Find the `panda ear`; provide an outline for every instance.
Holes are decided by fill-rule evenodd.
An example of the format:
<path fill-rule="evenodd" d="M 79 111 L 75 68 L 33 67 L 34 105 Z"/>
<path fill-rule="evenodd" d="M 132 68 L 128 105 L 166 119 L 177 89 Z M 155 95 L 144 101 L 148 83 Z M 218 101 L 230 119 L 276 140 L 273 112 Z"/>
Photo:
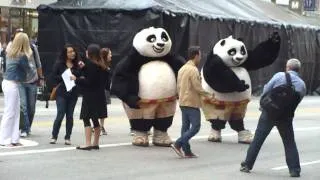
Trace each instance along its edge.
<path fill-rule="evenodd" d="M 243 42 L 243 38 L 237 38 L 237 40 Z"/>
<path fill-rule="evenodd" d="M 225 40 L 222 40 L 220 43 L 221 46 L 224 46 L 225 44 Z"/>

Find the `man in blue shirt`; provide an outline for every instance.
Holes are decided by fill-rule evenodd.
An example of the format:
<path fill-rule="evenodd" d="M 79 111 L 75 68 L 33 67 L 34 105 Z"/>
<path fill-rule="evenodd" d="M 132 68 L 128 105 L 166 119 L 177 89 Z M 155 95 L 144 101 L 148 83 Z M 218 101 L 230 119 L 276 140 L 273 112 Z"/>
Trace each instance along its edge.
<path fill-rule="evenodd" d="M 291 177 L 300 177 L 300 173 L 301 169 L 299 160 L 299 156 L 296 144 L 294 138 L 294 133 L 293 129 L 292 122 L 294 116 L 294 112 L 297 106 L 305 95 L 306 93 L 306 87 L 304 81 L 300 78 L 298 74 L 301 68 L 301 64 L 299 60 L 295 59 L 289 59 L 286 64 L 286 72 L 290 75 L 292 83 L 298 95 L 296 104 L 292 105 L 292 108 L 286 110 L 289 112 L 284 112 L 284 116 L 279 120 L 279 123 L 275 124 L 273 123 L 273 119 L 269 119 L 267 111 L 263 109 L 258 123 L 254 138 L 247 152 L 246 160 L 241 163 L 240 171 L 249 173 L 252 168 L 257 157 L 261 147 L 266 138 L 269 134 L 274 125 L 276 126 L 279 132 L 283 142 L 285 150 L 286 161 L 289 171 Z M 264 94 L 274 88 L 287 83 L 286 80 L 285 72 L 280 72 L 275 74 L 269 82 L 264 86 L 263 93 Z"/>

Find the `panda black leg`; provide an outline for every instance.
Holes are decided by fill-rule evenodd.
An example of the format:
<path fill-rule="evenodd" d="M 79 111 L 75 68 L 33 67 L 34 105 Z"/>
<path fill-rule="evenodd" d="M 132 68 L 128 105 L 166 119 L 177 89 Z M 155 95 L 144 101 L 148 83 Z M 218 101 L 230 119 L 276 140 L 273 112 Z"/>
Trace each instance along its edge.
<path fill-rule="evenodd" d="M 238 132 L 241 131 L 245 130 L 244 125 L 243 119 L 238 119 L 240 120 L 232 120 L 228 121 L 229 124 L 232 129 Z"/>
<path fill-rule="evenodd" d="M 226 121 L 224 120 L 216 119 L 213 119 L 209 120 L 211 124 L 212 130 L 211 128 L 211 132 L 208 138 L 208 141 L 215 142 L 221 142 L 222 140 L 221 133 L 221 129 L 224 129 L 226 124 Z"/>

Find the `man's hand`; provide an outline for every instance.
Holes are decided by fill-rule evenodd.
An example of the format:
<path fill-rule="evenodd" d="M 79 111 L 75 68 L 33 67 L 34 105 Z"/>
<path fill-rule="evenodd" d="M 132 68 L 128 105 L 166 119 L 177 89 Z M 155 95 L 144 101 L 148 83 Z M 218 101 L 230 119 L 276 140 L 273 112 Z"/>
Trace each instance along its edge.
<path fill-rule="evenodd" d="M 72 75 L 70 77 L 71 80 L 76 80 L 78 78 L 76 76 Z"/>

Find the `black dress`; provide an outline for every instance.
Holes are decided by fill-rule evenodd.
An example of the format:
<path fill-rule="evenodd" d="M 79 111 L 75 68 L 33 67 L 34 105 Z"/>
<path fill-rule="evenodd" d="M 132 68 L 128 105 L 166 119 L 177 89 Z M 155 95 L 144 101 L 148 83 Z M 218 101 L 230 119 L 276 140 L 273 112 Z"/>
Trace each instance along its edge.
<path fill-rule="evenodd" d="M 83 69 L 83 77 L 79 78 L 76 79 L 76 84 L 80 86 L 83 97 L 80 116 L 80 119 L 92 119 L 105 118 L 107 117 L 106 100 L 104 90 L 105 90 L 106 74 L 104 70 L 90 60 L 86 60 L 85 65 Z"/>

